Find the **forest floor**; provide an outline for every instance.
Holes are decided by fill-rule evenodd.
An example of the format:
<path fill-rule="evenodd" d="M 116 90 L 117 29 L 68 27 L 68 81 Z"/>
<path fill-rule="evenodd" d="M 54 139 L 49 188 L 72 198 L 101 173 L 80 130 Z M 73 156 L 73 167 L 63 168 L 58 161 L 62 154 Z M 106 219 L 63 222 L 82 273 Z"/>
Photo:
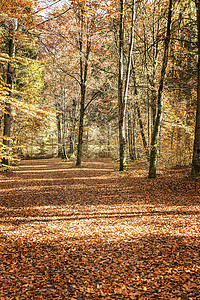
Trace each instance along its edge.
<path fill-rule="evenodd" d="M 144 163 L 131 164 L 127 172 L 122 173 L 117 171 L 118 166 L 110 160 L 98 160 L 84 161 L 81 167 L 75 167 L 74 162 L 55 159 L 22 161 L 20 167 L 14 171 L 0 174 L 0 299 L 18 300 L 27 299 L 162 299 L 200 299 L 200 182 L 189 181 L 186 177 L 190 171 L 185 168 L 179 168 L 168 170 L 160 170 L 157 179 L 148 179 L 147 169 Z"/>

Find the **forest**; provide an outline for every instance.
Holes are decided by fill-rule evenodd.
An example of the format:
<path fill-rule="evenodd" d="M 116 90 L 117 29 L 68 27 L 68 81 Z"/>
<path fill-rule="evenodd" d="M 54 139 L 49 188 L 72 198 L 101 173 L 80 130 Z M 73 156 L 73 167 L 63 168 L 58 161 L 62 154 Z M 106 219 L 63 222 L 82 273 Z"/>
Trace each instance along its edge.
<path fill-rule="evenodd" d="M 111 1 L 73 1 L 69 3 L 64 1 L 5 1 L 1 0 L 1 62 L 0 66 L 1 86 L 1 147 L 2 169 L 10 168 L 19 158 L 48 157 L 75 158 L 77 166 L 81 164 L 82 157 L 109 157 L 119 162 L 119 170 L 124 171 L 128 162 L 142 160 L 149 162 L 149 177 L 156 177 L 157 163 L 161 166 L 192 165 L 192 173 L 199 174 L 200 148 L 199 135 L 199 66 L 198 62 L 200 50 L 199 42 L 198 1 Z"/>
<path fill-rule="evenodd" d="M 200 0 L 0 0 L 0 215 L 0 299 L 6 300 L 49 299 L 85 300 L 94 299 L 164 299 L 193 300 L 200 299 L 200 142 Z"/>

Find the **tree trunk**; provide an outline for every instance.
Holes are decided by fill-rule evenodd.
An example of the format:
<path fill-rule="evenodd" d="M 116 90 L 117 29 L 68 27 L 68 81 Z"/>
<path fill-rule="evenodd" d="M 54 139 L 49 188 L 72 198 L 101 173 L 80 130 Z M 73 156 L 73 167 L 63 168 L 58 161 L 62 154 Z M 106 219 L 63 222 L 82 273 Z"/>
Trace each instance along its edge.
<path fill-rule="evenodd" d="M 167 23 L 167 31 L 165 40 L 164 51 L 162 67 L 160 80 L 159 85 L 157 100 L 157 113 L 155 122 L 152 134 L 151 141 L 150 161 L 149 168 L 149 178 L 155 178 L 156 176 L 156 170 L 157 150 L 157 146 L 158 134 L 160 123 L 162 111 L 162 100 L 164 84 L 165 77 L 168 60 L 169 46 L 171 33 L 171 29 L 172 9 L 172 0 L 169 0 L 168 16 Z"/>
<path fill-rule="evenodd" d="M 15 56 L 15 32 L 17 29 L 18 23 L 17 19 L 12 19 L 10 20 L 9 29 L 9 61 L 7 71 L 7 83 L 9 90 L 9 96 L 10 100 L 5 103 L 4 111 L 4 118 L 3 139 L 3 144 L 5 148 L 5 156 L 3 156 L 2 160 L 2 164 L 6 166 L 10 165 L 9 164 L 9 158 L 8 160 L 9 154 L 9 143 L 11 128 L 11 101 L 13 85 L 14 75 L 14 71 L 13 60 Z"/>
<path fill-rule="evenodd" d="M 132 139 L 133 141 L 132 136 L 132 124 L 130 114 L 127 115 L 128 123 L 128 141 L 129 153 L 129 157 L 131 160 L 135 160 L 133 158 L 133 144 Z"/>
<path fill-rule="evenodd" d="M 70 135 L 70 142 L 69 149 L 69 153 L 71 156 L 74 152 L 74 142 L 73 137 L 74 136 Z"/>
<path fill-rule="evenodd" d="M 71 117 L 71 121 L 72 125 L 71 124 L 70 142 L 69 153 L 70 155 L 74 154 L 75 148 L 75 140 L 76 134 L 75 136 L 76 120 L 76 106 L 77 104 L 75 99 L 73 99 L 71 114 L 70 113 Z"/>
<path fill-rule="evenodd" d="M 66 149 L 66 131 L 65 116 L 65 112 L 63 112 L 62 121 L 62 150 L 63 158 L 65 159 L 67 158 Z"/>
<path fill-rule="evenodd" d="M 133 159 L 136 160 L 137 160 L 137 156 L 136 145 L 136 110 L 134 109 L 133 119 L 132 128 L 133 132 L 132 130 L 133 140 Z"/>
<path fill-rule="evenodd" d="M 156 95 L 156 91 L 152 91 L 151 100 L 151 130 L 152 132 L 155 124 L 156 114 L 156 101 L 157 97 Z M 154 87 L 155 89 L 155 85 L 154 83 Z"/>
<path fill-rule="evenodd" d="M 131 115 L 128 115 L 128 137 L 129 151 L 129 155 L 130 159 L 134 161 L 135 160 L 137 159 L 136 148 L 136 132 L 135 127 L 136 123 L 135 120 L 135 115 L 133 115 L 133 119 L 131 119 Z"/>
<path fill-rule="evenodd" d="M 146 157 L 149 158 L 149 154 L 148 147 L 144 132 L 143 124 L 142 120 L 139 106 L 137 102 L 136 103 L 136 107 L 138 118 L 140 129 L 140 131 L 141 135 L 144 148 Z"/>
<path fill-rule="evenodd" d="M 119 133 L 119 155 L 120 165 L 119 170 L 123 172 L 126 168 L 126 163 L 125 142 L 125 127 L 124 116 L 125 118 L 124 112 L 123 91 L 123 57 L 124 37 L 124 0 L 120 0 L 120 16 L 119 37 L 119 55 L 118 76 L 118 103 L 119 115 L 118 119 Z"/>
<path fill-rule="evenodd" d="M 62 113 L 62 148 L 63 158 L 65 159 L 67 158 L 66 147 L 66 114 L 65 99 L 66 101 L 65 96 L 65 87 L 64 85 L 63 92 L 63 99 L 62 108 L 63 112 Z"/>
<path fill-rule="evenodd" d="M 111 144 L 110 139 L 111 141 L 111 134 L 112 136 L 111 131 L 111 121 L 109 124 L 107 121 L 107 149 L 108 157 L 112 156 L 111 155 L 111 150 L 110 146 Z"/>
<path fill-rule="evenodd" d="M 122 171 L 126 170 L 126 148 L 125 127 L 125 123 L 126 109 L 128 97 L 128 93 L 130 77 L 131 65 L 131 61 L 133 48 L 134 34 L 135 9 L 135 1 L 133 0 L 132 5 L 132 21 L 131 26 L 130 39 L 128 57 L 126 69 L 126 73 L 124 87 L 124 93 L 123 90 L 123 67 L 124 45 L 124 0 L 120 0 L 120 15 L 119 38 L 119 64 L 118 87 L 118 96 L 119 118 L 119 151 L 120 165 L 119 170 Z"/>
<path fill-rule="evenodd" d="M 76 164 L 77 166 L 81 165 L 82 156 L 82 152 L 83 136 L 83 130 L 84 114 L 85 98 L 85 93 L 86 92 L 82 91 L 83 87 L 81 89 L 81 95 L 80 110 L 79 129 L 78 138 L 77 153 L 77 157 Z"/>
<path fill-rule="evenodd" d="M 57 102 L 56 106 L 56 110 L 57 110 L 56 114 L 57 124 L 57 131 L 58 147 L 58 157 L 61 158 L 63 157 L 62 149 L 62 145 L 61 130 L 61 123 L 60 114 L 60 110 L 59 106 L 60 106 Z"/>
<path fill-rule="evenodd" d="M 80 49 L 80 69 L 81 89 L 81 93 L 80 110 L 79 129 L 78 137 L 77 154 L 76 164 L 77 166 L 81 165 L 82 155 L 83 135 L 83 128 L 85 111 L 85 107 L 86 87 L 87 81 L 88 63 L 91 45 L 91 41 L 89 35 L 87 35 L 87 43 L 85 57 L 85 61 L 83 64 L 83 21 L 81 21 L 81 28 L 79 40 Z"/>
<path fill-rule="evenodd" d="M 196 117 L 195 134 L 193 152 L 192 169 L 191 174 L 194 175 L 199 175 L 200 173 L 200 0 L 196 0 L 197 18 L 198 38 L 198 55 L 197 74 L 197 100 Z"/>

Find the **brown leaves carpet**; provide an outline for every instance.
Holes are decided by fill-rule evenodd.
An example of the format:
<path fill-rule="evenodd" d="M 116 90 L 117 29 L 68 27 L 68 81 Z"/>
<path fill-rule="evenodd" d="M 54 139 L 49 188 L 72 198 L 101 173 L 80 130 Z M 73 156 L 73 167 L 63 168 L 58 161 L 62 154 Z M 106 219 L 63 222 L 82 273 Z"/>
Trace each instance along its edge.
<path fill-rule="evenodd" d="M 78 299 L 200 299 L 200 205 L 200 182 L 187 180 L 184 176 L 190 171 L 186 169 L 176 169 L 159 172 L 157 179 L 148 179 L 146 167 L 143 163 L 131 164 L 127 172 L 121 173 L 117 171 L 117 165 L 109 160 L 102 160 L 84 161 L 81 167 L 74 166 L 74 162 L 52 159 L 23 161 L 17 170 L 0 175 L 0 299 Z"/>

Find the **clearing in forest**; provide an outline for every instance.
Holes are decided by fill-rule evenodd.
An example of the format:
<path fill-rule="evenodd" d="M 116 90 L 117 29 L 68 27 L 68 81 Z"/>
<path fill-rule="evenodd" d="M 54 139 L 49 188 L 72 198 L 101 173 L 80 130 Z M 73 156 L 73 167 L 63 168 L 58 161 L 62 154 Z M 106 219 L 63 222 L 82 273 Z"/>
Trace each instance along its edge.
<path fill-rule="evenodd" d="M 17 170 L 0 175 L 0 299 L 145 299 L 200 299 L 200 205 L 200 183 L 184 179 L 189 171 L 185 169 L 177 169 L 160 172 L 157 179 L 148 179 L 145 164 L 137 163 L 130 165 L 127 172 L 121 173 L 117 171 L 117 166 L 110 160 L 98 160 L 84 161 L 81 167 L 76 167 L 72 161 L 62 161 L 57 159 L 23 161 Z"/>

